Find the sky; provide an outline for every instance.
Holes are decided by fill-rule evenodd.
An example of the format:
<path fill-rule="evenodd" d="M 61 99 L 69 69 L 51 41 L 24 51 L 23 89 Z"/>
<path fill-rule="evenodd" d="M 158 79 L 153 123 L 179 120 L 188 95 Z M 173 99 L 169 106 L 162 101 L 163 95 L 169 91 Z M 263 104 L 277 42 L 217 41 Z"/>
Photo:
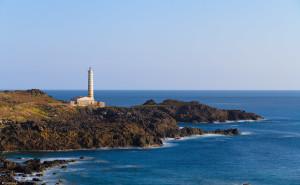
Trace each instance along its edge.
<path fill-rule="evenodd" d="M 0 89 L 28 89 L 32 88 L 47 89 L 87 89 L 87 71 L 90 65 L 94 70 L 95 89 L 102 90 L 300 90 L 300 0 L 152 0 L 41 0 L 0 0 Z"/>

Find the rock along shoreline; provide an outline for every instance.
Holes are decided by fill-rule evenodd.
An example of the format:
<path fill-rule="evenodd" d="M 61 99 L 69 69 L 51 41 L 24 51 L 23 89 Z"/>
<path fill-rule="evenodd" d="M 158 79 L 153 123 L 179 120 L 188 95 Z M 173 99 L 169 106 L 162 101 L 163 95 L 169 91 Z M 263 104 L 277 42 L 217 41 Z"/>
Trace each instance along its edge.
<path fill-rule="evenodd" d="M 79 159 L 68 159 L 58 160 L 60 159 L 52 160 L 48 160 L 42 161 L 39 159 L 33 159 L 27 160 L 23 162 L 16 162 L 9 160 L 5 159 L 4 157 L 0 157 L 0 180 L 1 184 L 8 185 L 43 185 L 47 183 L 43 181 L 44 172 L 53 168 L 58 167 L 62 169 L 67 169 L 67 164 L 76 162 L 80 160 L 84 160 L 84 157 L 80 157 Z M 188 128 L 187 127 L 180 129 L 184 131 L 183 132 L 180 138 L 172 138 L 173 140 L 177 140 L 183 138 L 185 139 L 191 137 L 195 136 L 216 135 L 220 136 L 223 135 L 232 136 L 241 134 L 237 129 L 217 130 L 214 131 L 204 132 L 199 129 L 195 128 Z M 99 150 L 103 149 L 107 150 L 118 149 L 154 149 L 164 147 L 161 145 L 152 145 L 154 146 L 141 147 L 119 148 L 111 148 L 79 149 L 82 150 Z M 57 179 L 57 185 L 61 184 L 64 182 L 60 179 Z M 69 151 L 71 150 L 63 150 L 60 152 Z M 55 152 L 54 150 L 50 152 Z"/>
<path fill-rule="evenodd" d="M 41 160 L 37 159 L 32 159 L 22 162 L 14 162 L 6 159 L 2 157 L 1 159 L 0 157 L 0 180 L 1 184 L 6 185 L 29 185 L 46 184 L 40 179 L 43 175 L 44 171 L 48 170 L 55 167 L 59 167 L 63 169 L 67 168 L 67 164 L 75 162 L 81 159 L 63 160 L 59 160 L 45 161 L 41 162 Z M 25 180 L 19 180 L 21 179 L 27 179 Z M 59 184 L 59 180 L 58 183 L 56 184 Z"/>

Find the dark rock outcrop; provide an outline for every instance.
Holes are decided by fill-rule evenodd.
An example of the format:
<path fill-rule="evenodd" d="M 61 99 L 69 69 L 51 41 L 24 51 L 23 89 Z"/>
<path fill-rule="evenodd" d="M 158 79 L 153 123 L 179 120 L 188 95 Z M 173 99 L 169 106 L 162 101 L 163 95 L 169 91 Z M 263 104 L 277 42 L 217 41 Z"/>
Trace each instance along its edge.
<path fill-rule="evenodd" d="M 41 96 L 48 95 L 46 93 L 38 89 L 29 89 L 31 90 L 26 90 L 27 93 L 29 93 L 34 96 Z"/>
<path fill-rule="evenodd" d="M 31 180 L 33 181 L 20 182 L 16 181 L 14 177 L 17 172 L 19 176 L 23 176 L 30 175 L 35 172 L 42 172 L 49 168 L 55 167 L 58 166 L 64 166 L 69 163 L 71 162 L 75 162 L 75 160 L 62 160 L 46 161 L 42 162 L 38 159 L 34 159 L 26 161 L 23 163 L 18 163 L 2 158 L 0 158 L 0 182 L 3 184 L 7 184 L 28 185 L 33 185 L 37 184 L 35 182 L 41 181 L 38 177 L 41 175 L 38 175 Z"/>
<path fill-rule="evenodd" d="M 201 129 L 197 128 L 185 127 L 186 128 L 182 128 L 179 133 L 180 133 L 180 137 L 184 137 L 194 135 L 212 134 L 227 135 L 231 136 L 238 135 L 241 133 L 237 130 L 239 129 L 230 129 L 220 130 L 208 131 L 204 131 Z"/>
<path fill-rule="evenodd" d="M 253 113 L 248 113 L 244 111 L 238 110 L 226 110 L 214 108 L 204 104 L 200 104 L 199 102 L 195 101 L 189 102 L 185 102 L 174 100 L 166 100 L 159 104 L 160 111 L 161 110 L 165 112 L 170 115 L 179 122 L 200 123 L 223 122 L 227 121 L 250 120 L 259 120 L 264 118 L 260 116 Z"/>
<path fill-rule="evenodd" d="M 178 127 L 176 121 L 171 117 L 165 113 L 160 111 L 148 109 L 118 108 L 93 109 L 87 108 L 80 108 L 79 112 L 75 115 L 71 117 L 65 117 L 53 118 L 52 120 L 36 122 L 30 121 L 19 123 L 18 122 L 6 124 L 4 128 L 0 129 L 0 150 L 4 151 L 29 150 L 56 150 L 75 149 L 88 148 L 111 147 L 127 147 L 131 146 L 144 147 L 163 144 L 161 138 L 168 137 L 178 132 Z"/>
<path fill-rule="evenodd" d="M 142 105 L 157 105 L 157 103 L 152 99 L 148 100 Z"/>

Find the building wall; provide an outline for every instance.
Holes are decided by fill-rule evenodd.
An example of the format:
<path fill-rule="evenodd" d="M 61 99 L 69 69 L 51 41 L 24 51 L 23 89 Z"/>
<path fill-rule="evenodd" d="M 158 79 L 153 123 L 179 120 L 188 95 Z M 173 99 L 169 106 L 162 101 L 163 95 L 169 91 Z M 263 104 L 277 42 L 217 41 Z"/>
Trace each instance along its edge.
<path fill-rule="evenodd" d="M 94 103 L 94 101 L 90 100 L 79 100 L 78 102 L 77 100 L 77 105 L 80 106 L 84 106 L 93 105 Z"/>
<path fill-rule="evenodd" d="M 98 107 L 105 107 L 105 102 L 98 102 L 93 100 L 92 98 L 88 97 L 82 97 L 70 102 L 70 105 L 75 106 L 85 106 L 94 105 Z"/>

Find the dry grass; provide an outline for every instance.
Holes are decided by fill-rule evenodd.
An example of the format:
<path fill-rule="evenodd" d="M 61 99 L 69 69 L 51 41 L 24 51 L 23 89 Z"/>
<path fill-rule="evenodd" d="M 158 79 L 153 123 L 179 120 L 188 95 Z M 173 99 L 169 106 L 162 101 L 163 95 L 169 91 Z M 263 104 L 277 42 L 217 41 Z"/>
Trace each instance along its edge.
<path fill-rule="evenodd" d="M 68 109 L 66 104 L 56 100 L 46 95 L 34 95 L 30 93 L 23 91 L 24 92 L 17 91 L 19 92 L 0 92 L 0 120 L 10 120 L 22 122 L 28 120 L 36 120 L 47 119 L 52 116 L 53 112 L 49 111 L 48 109 L 53 109 L 55 113 L 59 109 Z"/>

